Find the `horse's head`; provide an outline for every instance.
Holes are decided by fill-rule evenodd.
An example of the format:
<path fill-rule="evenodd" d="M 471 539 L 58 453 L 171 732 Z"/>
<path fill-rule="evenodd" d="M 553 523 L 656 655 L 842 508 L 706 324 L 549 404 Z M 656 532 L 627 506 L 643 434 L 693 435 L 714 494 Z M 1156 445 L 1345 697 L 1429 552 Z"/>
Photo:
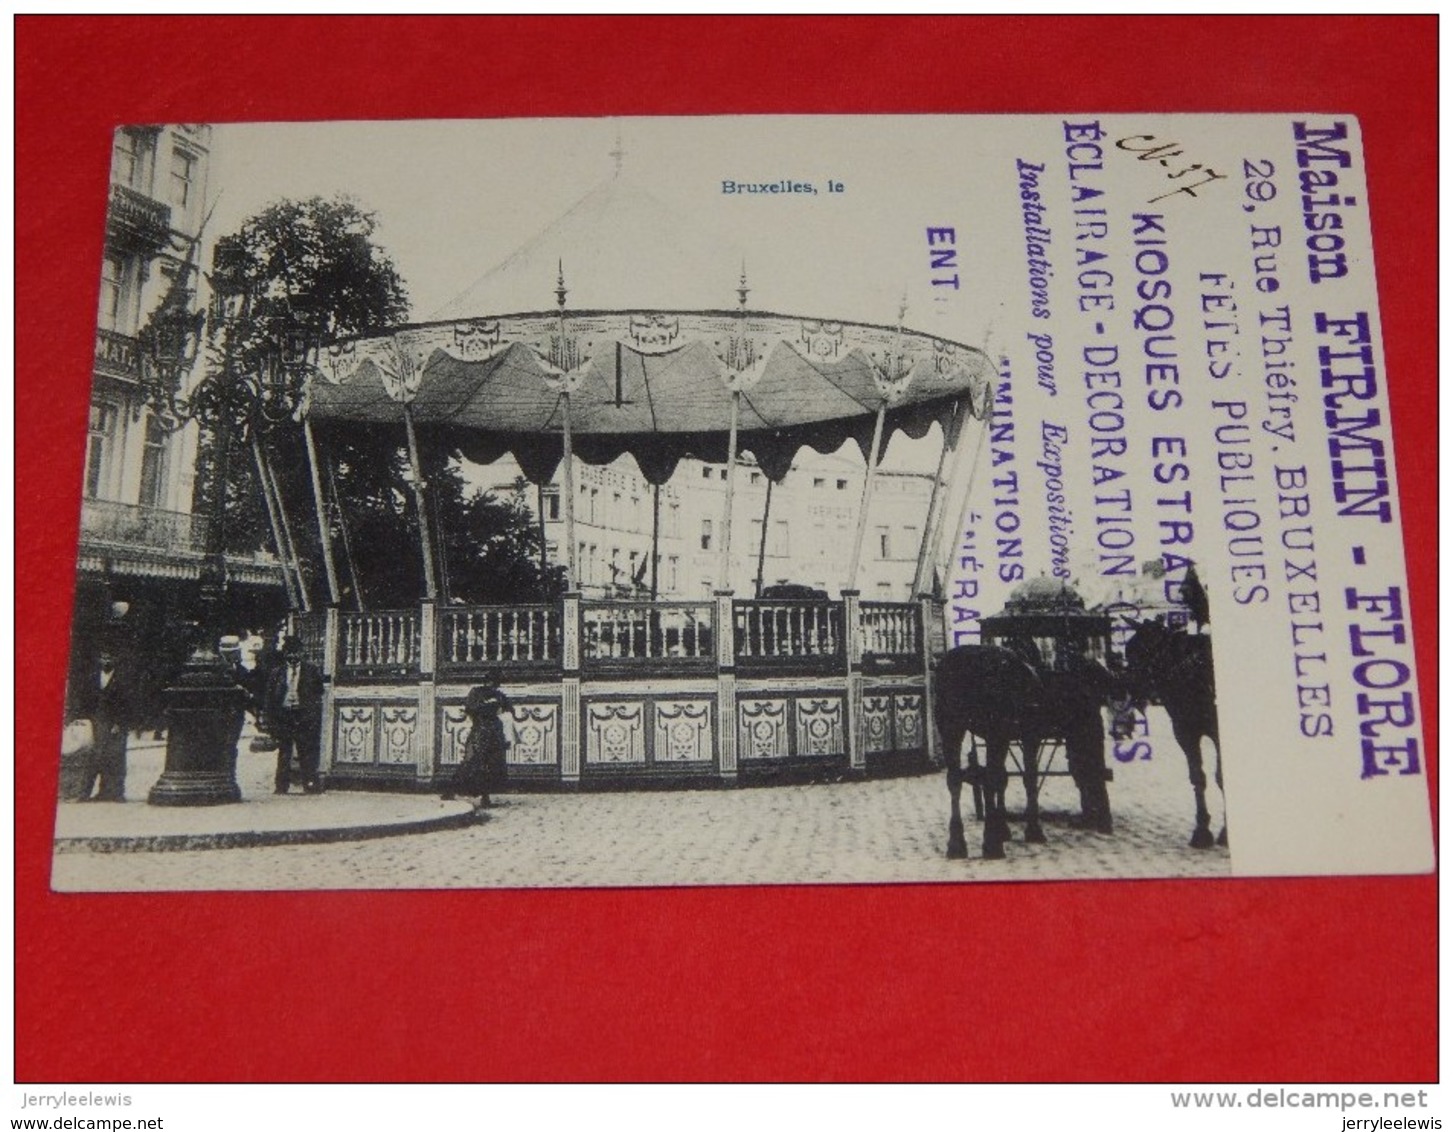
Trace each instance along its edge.
<path fill-rule="evenodd" d="M 1153 682 L 1158 658 L 1163 655 L 1174 632 L 1160 619 L 1139 621 L 1127 619 L 1127 623 L 1134 629 L 1126 643 L 1124 649 L 1126 675 L 1133 684 Z"/>
<path fill-rule="evenodd" d="M 1116 691 L 1112 709 L 1116 716 L 1111 730 L 1132 727 L 1136 712 L 1145 710 L 1148 703 L 1158 698 L 1158 662 L 1172 633 L 1161 620 L 1138 620 L 1126 618 L 1125 623 L 1133 630 L 1124 647 L 1124 663 L 1116 672 Z M 1117 738 L 1129 737 L 1117 734 Z"/>

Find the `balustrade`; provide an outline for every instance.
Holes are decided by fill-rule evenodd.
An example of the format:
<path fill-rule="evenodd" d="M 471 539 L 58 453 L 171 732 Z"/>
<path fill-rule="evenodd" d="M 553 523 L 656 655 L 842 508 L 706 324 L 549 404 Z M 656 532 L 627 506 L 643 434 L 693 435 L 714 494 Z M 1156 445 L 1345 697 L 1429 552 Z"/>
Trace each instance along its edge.
<path fill-rule="evenodd" d="M 740 768 L 735 743 L 755 712 L 775 710 L 777 732 L 758 743 L 748 761 L 759 766 L 800 753 L 830 755 L 863 772 L 891 753 L 922 755 L 932 691 L 924 682 L 923 642 L 929 603 L 860 602 L 851 592 L 843 600 L 807 599 L 734 600 L 727 592 L 708 602 L 584 601 L 575 593 L 554 604 L 437 607 L 427 601 L 419 609 L 291 615 L 291 627 L 312 654 L 325 641 L 335 715 L 328 737 L 347 719 L 363 719 L 369 729 L 358 750 L 372 750 L 388 726 L 422 779 L 440 773 L 436 755 L 451 738 L 460 686 L 496 677 L 548 726 L 546 767 L 558 762 L 560 780 L 571 783 L 600 769 L 586 751 L 607 713 L 621 711 L 629 741 L 638 744 L 634 769 L 664 778 L 685 709 L 693 713 L 690 763 L 713 759 L 723 781 L 734 781 Z M 408 713 L 407 728 L 385 712 Z M 337 765 L 350 766 L 362 756 L 345 755 Z"/>
<path fill-rule="evenodd" d="M 843 610 L 839 603 L 793 600 L 763 601 L 742 600 L 734 603 L 736 657 L 738 661 L 797 660 L 841 657 L 843 648 Z"/>
<path fill-rule="evenodd" d="M 439 663 L 443 670 L 498 665 L 554 664 L 560 661 L 560 614 L 557 606 L 531 605 L 525 606 L 450 608 L 440 612 Z"/>
<path fill-rule="evenodd" d="M 864 653 L 882 657 L 918 657 L 921 653 L 922 643 L 919 610 L 915 604 L 863 602 L 860 607 L 859 629 Z"/>
<path fill-rule="evenodd" d="M 95 541 L 185 551 L 202 552 L 206 548 L 208 524 L 202 516 L 107 500 L 87 498 L 83 500 L 81 530 L 83 537 Z"/>
<path fill-rule="evenodd" d="M 121 184 L 112 183 L 107 222 L 111 242 L 126 249 L 152 255 L 167 245 L 171 227 L 171 209 L 169 205 Z"/>
<path fill-rule="evenodd" d="M 685 661 L 696 667 L 714 664 L 718 627 L 712 602 L 583 602 L 579 610 L 581 660 L 587 664 Z M 562 664 L 562 607 L 541 605 L 451 607 L 437 612 L 437 664 L 441 673 L 493 667 L 548 667 Z M 737 663 L 833 669 L 845 656 L 848 637 L 843 603 L 811 600 L 733 601 L 731 639 Z M 417 610 L 340 613 L 337 668 L 340 675 L 418 675 L 420 663 L 420 618 Z M 861 603 L 856 631 L 864 655 L 899 661 L 921 658 L 923 643 L 920 607 L 911 603 Z"/>
<path fill-rule="evenodd" d="M 339 672 L 346 674 L 416 674 L 419 666 L 420 652 L 419 613 L 414 610 L 402 611 L 350 612 L 341 614 L 339 632 Z"/>
<path fill-rule="evenodd" d="M 669 660 L 713 661 L 715 635 L 714 606 L 710 603 L 583 603 L 581 613 L 581 638 L 582 656 L 585 661 Z"/>

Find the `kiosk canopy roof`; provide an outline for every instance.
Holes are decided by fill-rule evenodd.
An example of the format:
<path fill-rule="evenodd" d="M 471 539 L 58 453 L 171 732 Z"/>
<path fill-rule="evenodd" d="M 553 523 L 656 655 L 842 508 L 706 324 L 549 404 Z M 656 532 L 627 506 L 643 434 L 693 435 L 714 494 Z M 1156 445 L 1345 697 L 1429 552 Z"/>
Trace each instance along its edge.
<path fill-rule="evenodd" d="M 733 395 L 739 393 L 739 448 L 752 452 L 768 475 L 780 480 L 803 445 L 828 453 L 853 438 L 867 456 L 878 408 L 885 408 L 884 446 L 895 430 L 919 438 L 937 420 L 953 440 L 969 416 L 983 419 L 988 413 L 993 370 L 986 355 L 971 347 L 906 329 L 751 312 L 613 311 L 521 314 L 408 327 L 384 336 L 340 342 L 326 349 L 307 409 L 315 422 L 400 423 L 407 404 L 417 425 L 441 431 L 469 458 L 489 462 L 510 451 L 532 480 L 548 479 L 560 458 L 567 410 L 575 452 L 590 463 L 605 463 L 629 451 L 651 482 L 663 482 L 683 456 L 713 461 L 726 459 Z"/>

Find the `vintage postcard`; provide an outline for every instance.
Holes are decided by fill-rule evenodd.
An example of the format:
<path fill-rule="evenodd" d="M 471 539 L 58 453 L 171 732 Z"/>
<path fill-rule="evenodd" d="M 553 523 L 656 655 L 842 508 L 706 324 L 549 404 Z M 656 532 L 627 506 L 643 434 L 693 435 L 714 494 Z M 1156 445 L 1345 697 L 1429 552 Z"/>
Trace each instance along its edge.
<path fill-rule="evenodd" d="M 696 885 L 1407 873 L 1434 867 L 1428 790 L 1359 123 L 1339 114 L 1163 115 L 1080 113 L 1026 117 L 752 117 L 126 126 L 116 132 L 106 220 L 53 874 L 57 890 Z"/>

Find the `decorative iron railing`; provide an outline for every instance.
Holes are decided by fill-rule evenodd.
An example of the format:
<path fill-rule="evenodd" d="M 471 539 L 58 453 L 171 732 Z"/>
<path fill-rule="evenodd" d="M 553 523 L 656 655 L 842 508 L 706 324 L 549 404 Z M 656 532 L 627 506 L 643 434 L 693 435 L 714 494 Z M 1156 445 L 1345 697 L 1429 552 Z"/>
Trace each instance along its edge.
<path fill-rule="evenodd" d="M 87 498 L 82 502 L 81 533 L 84 540 L 126 546 L 137 546 L 160 550 L 205 552 L 209 526 L 202 516 L 106 500 Z"/>
<path fill-rule="evenodd" d="M 583 603 L 581 610 L 581 651 L 583 660 L 599 662 L 645 660 L 676 661 L 713 661 L 715 656 L 715 606 L 711 603 L 610 602 L 606 603 Z"/>
<path fill-rule="evenodd" d="M 420 616 L 417 610 L 400 611 L 350 612 L 340 614 L 338 668 L 341 674 L 369 675 L 399 675 L 418 674 L 420 658 Z"/>
<path fill-rule="evenodd" d="M 559 606 L 551 605 L 449 608 L 438 613 L 438 661 L 440 670 L 503 666 L 558 664 L 561 652 L 561 623 Z"/>
<path fill-rule="evenodd" d="M 109 237 L 113 243 L 126 249 L 153 255 L 167 245 L 171 227 L 171 210 L 169 205 L 121 184 L 112 183 L 108 216 Z"/>
<path fill-rule="evenodd" d="M 863 602 L 860 606 L 859 620 L 862 648 L 865 655 L 897 658 L 921 656 L 922 642 L 919 606 L 911 603 L 891 603 Z"/>
<path fill-rule="evenodd" d="M 842 657 L 844 647 L 843 610 L 841 603 L 810 600 L 742 600 L 734 603 L 735 655 L 739 662 L 787 662 Z"/>

